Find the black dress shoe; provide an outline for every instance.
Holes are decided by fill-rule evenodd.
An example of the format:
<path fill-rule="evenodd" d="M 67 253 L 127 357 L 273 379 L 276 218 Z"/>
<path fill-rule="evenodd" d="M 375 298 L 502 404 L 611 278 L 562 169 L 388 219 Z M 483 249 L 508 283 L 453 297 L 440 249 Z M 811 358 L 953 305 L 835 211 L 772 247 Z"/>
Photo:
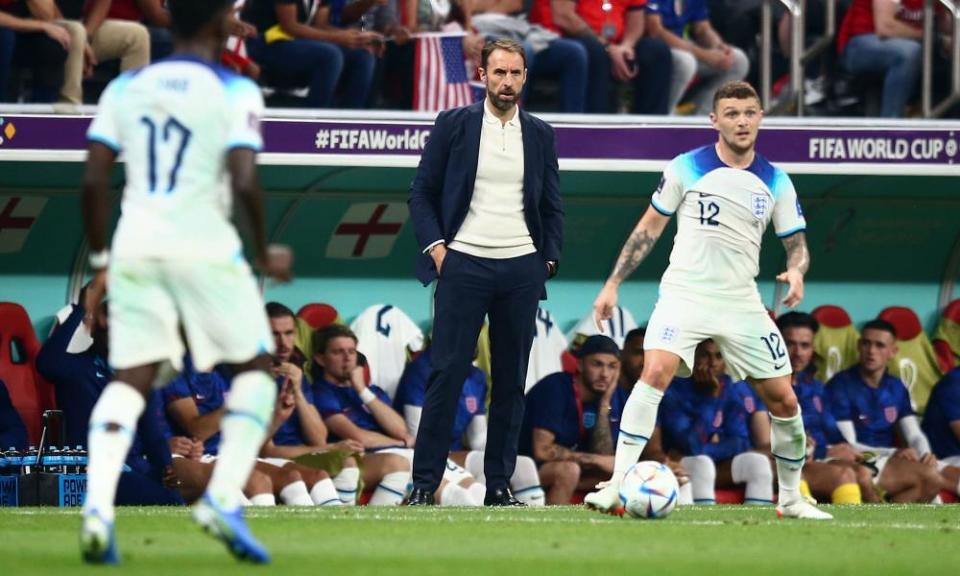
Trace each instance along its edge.
<path fill-rule="evenodd" d="M 492 492 L 488 490 L 484 499 L 484 506 L 498 506 L 521 507 L 526 507 L 527 505 L 514 497 L 509 488 L 501 488 L 493 491 Z"/>
<path fill-rule="evenodd" d="M 433 492 L 419 488 L 413 488 L 406 502 L 406 506 L 430 506 L 434 505 Z"/>

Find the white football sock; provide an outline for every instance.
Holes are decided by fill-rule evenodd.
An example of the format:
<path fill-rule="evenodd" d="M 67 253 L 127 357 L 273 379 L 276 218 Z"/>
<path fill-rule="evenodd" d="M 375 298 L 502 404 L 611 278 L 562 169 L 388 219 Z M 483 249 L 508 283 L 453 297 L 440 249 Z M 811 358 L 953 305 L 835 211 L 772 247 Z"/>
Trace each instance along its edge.
<path fill-rule="evenodd" d="M 483 483 L 475 482 L 466 489 L 470 494 L 473 499 L 477 502 L 477 505 L 481 505 L 485 499 L 486 491 L 486 487 Z"/>
<path fill-rule="evenodd" d="M 638 380 L 625 405 L 621 420 L 621 426 L 616 449 L 614 472 L 611 480 L 618 486 L 624 474 L 629 467 L 638 462 L 641 454 L 655 428 L 658 407 L 663 397 L 663 393 L 642 381 Z"/>
<path fill-rule="evenodd" d="M 310 490 L 309 495 L 313 503 L 319 506 L 339 506 L 343 505 L 338 494 L 338 492 L 332 479 L 326 478 L 316 482 Z"/>
<path fill-rule="evenodd" d="M 382 506 L 397 505 L 401 504 L 405 496 L 410 479 L 410 472 L 407 471 L 403 472 L 394 472 L 384 475 L 369 501 L 369 505 L 374 506 Z"/>
<path fill-rule="evenodd" d="M 248 500 L 251 506 L 275 506 L 276 504 L 275 496 L 272 494 L 266 493 L 268 494 L 257 494 L 253 496 Z"/>
<path fill-rule="evenodd" d="M 360 473 L 358 467 L 349 467 L 342 469 L 338 475 L 333 478 L 333 482 L 341 502 L 345 505 L 356 505 Z"/>
<path fill-rule="evenodd" d="M 438 504 L 441 506 L 478 506 L 482 504 L 482 501 L 478 503 L 468 490 L 456 484 L 448 482 L 440 492 Z"/>
<path fill-rule="evenodd" d="M 114 517 L 114 504 L 118 482 L 123 466 L 136 432 L 137 422 L 145 407 L 145 398 L 131 386 L 114 380 L 104 389 L 91 414 L 89 427 L 88 440 L 87 492 L 83 509 L 85 513 L 94 510 L 107 521 L 112 521 Z"/>
<path fill-rule="evenodd" d="M 518 456 L 516 462 L 515 470 L 510 482 L 512 491 L 515 497 L 522 502 L 534 507 L 545 506 L 545 494 L 541 486 L 536 464 L 531 457 L 523 456 Z"/>
<path fill-rule="evenodd" d="M 731 477 L 736 484 L 746 483 L 744 504 L 764 505 L 773 504 L 773 471 L 767 456 L 754 452 L 745 452 L 734 457 L 731 466 Z"/>
<path fill-rule="evenodd" d="M 692 482 L 686 482 L 688 483 L 679 486 L 678 500 L 677 503 L 679 506 L 690 505 L 694 504 L 692 488 Z"/>
<path fill-rule="evenodd" d="M 806 437 L 800 410 L 798 405 L 797 415 L 789 418 L 782 418 L 771 415 L 771 451 L 776 459 L 776 463 L 779 486 L 779 504 L 784 506 L 789 505 L 801 499 L 799 489 L 803 465 L 805 460 Z"/>
<path fill-rule="evenodd" d="M 206 492 L 223 510 L 232 511 L 238 506 L 237 495 L 245 484 L 254 466 L 257 453 L 265 438 L 267 427 L 271 419 L 276 393 L 276 385 L 266 373 L 258 371 L 245 371 L 234 378 L 226 402 L 226 412 L 221 422 L 221 440 L 218 457 Z"/>
<path fill-rule="evenodd" d="M 279 495 L 280 501 L 287 505 L 294 506 L 313 506 L 314 502 L 308 490 L 304 481 L 300 480 L 291 483 L 283 487 L 280 491 Z"/>
<path fill-rule="evenodd" d="M 699 505 L 711 505 L 716 503 L 715 485 L 716 475 L 716 468 L 712 459 L 704 455 L 683 457 L 680 462 L 690 477 L 691 493 L 693 502 Z"/>
<path fill-rule="evenodd" d="M 480 483 L 485 484 L 484 463 L 484 451 L 472 450 L 467 455 L 465 459 L 464 468 Z M 519 465 L 519 461 L 522 456 L 518 456 L 518 467 Z"/>

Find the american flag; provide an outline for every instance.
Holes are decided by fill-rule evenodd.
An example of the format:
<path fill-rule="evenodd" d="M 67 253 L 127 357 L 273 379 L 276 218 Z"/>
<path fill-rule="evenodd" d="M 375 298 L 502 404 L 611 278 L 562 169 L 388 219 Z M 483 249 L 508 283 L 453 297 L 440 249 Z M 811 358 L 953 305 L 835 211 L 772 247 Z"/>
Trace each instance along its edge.
<path fill-rule="evenodd" d="M 470 104 L 475 100 L 475 92 L 468 76 L 462 44 L 463 33 L 454 34 L 423 34 L 417 38 L 414 85 L 414 109 L 418 111 L 438 111 Z"/>

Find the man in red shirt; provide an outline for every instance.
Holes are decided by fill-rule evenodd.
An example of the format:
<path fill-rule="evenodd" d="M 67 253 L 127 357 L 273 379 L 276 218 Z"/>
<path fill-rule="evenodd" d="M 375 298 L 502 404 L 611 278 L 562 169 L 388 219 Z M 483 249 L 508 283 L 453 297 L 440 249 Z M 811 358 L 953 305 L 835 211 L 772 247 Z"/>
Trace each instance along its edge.
<path fill-rule="evenodd" d="M 535 0 L 530 15 L 532 22 L 539 23 L 581 43 L 587 51 L 589 62 L 589 82 L 587 96 L 587 112 L 617 112 L 616 105 L 611 103 L 611 86 L 633 83 L 634 96 L 631 112 L 641 114 L 667 114 L 672 62 L 670 50 L 663 41 L 645 35 L 645 15 L 643 9 L 648 0 Z"/>
<path fill-rule="evenodd" d="M 147 28 L 150 36 L 151 52 L 151 59 L 154 61 L 162 59 L 170 55 L 173 49 L 173 40 L 170 32 L 171 20 L 170 15 L 164 6 L 164 0 L 113 0 L 107 18 L 139 22 L 143 23 Z"/>
<path fill-rule="evenodd" d="M 838 34 L 837 47 L 841 65 L 852 74 L 882 74 L 884 78 L 881 106 L 881 116 L 891 118 L 902 117 L 907 103 L 915 91 L 920 77 L 922 58 L 922 24 L 924 0 L 854 0 L 847 13 Z"/>

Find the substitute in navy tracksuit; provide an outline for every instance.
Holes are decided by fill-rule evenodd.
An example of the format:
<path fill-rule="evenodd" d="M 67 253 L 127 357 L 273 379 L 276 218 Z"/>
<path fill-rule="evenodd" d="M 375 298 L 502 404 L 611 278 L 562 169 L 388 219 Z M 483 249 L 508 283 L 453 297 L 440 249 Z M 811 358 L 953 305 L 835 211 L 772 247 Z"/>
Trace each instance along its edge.
<path fill-rule="evenodd" d="M 515 467 L 518 439 L 523 416 L 523 391 L 538 301 L 546 296 L 544 282 L 557 271 L 561 251 L 563 216 L 553 127 L 521 110 L 514 104 L 524 81 L 513 71 L 521 65 L 515 51 L 487 46 L 482 57 L 482 75 L 488 94 L 484 101 L 439 114 L 410 189 L 409 207 L 421 253 L 416 261 L 416 277 L 426 286 L 439 277 L 435 294 L 432 352 L 433 370 L 429 378 L 417 440 L 413 471 L 414 492 L 436 490 L 442 477 L 461 388 L 468 375 L 484 317 L 489 315 L 492 364 L 488 435 L 484 462 L 488 496 L 506 490 Z M 446 253 L 439 274 L 430 253 L 440 244 Z"/>

